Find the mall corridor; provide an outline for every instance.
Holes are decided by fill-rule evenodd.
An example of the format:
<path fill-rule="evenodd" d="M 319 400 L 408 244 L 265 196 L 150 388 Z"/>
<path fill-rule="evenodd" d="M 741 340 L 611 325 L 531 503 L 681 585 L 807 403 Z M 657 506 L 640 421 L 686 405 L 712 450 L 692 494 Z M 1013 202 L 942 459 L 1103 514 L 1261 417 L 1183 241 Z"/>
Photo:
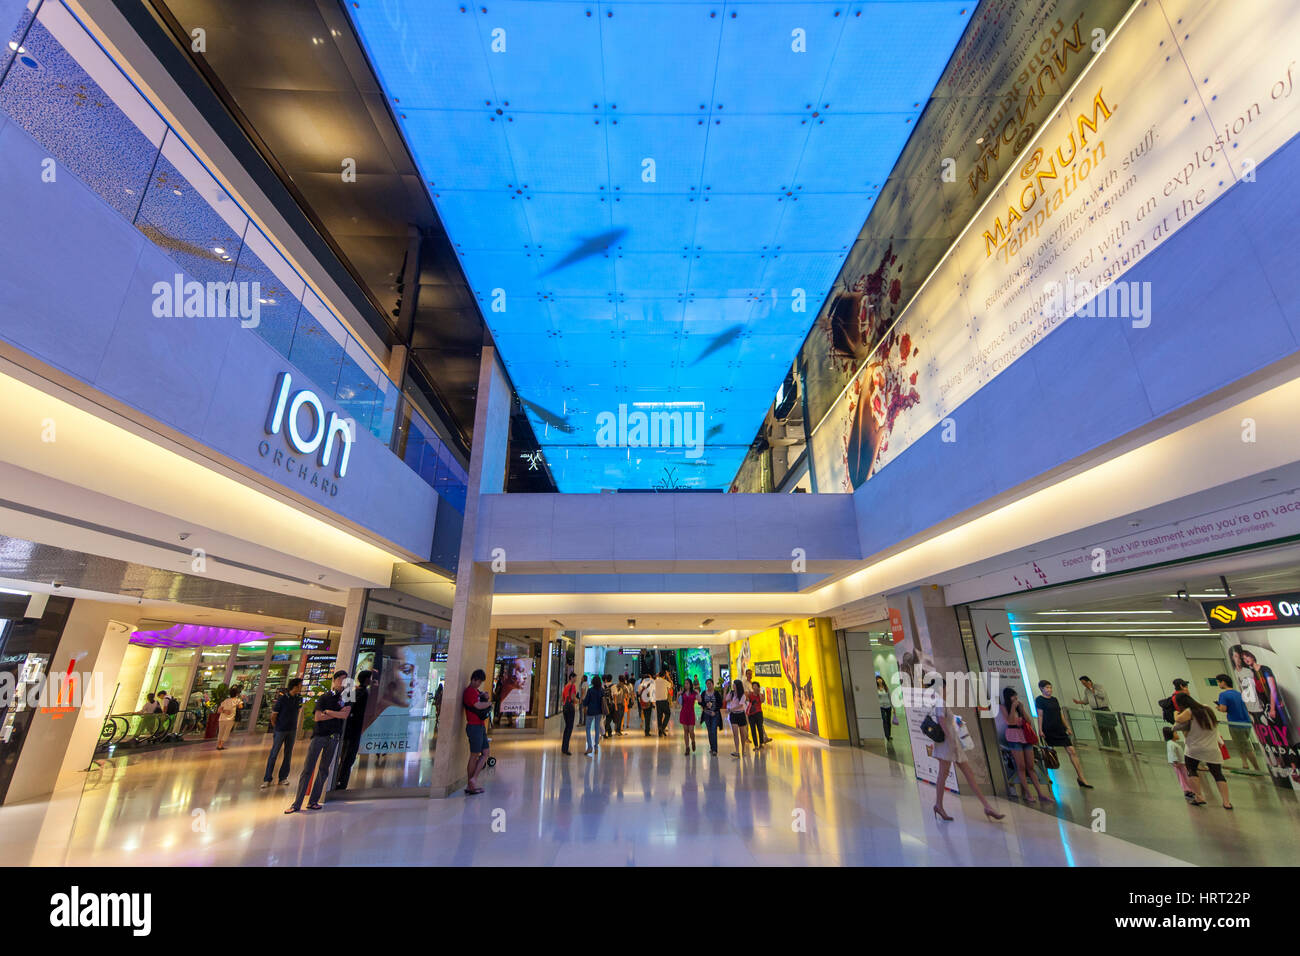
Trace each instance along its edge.
<path fill-rule="evenodd" d="M 855 948 L 892 945 L 894 922 L 919 921 L 907 945 L 942 951 L 975 936 L 1097 952 L 1096 929 L 1291 930 L 1277 868 L 1296 866 L 1300 818 L 1300 0 L 0 0 L 0 879 L 0 902 L 50 928 L 152 935 L 151 947 L 308 945 L 461 948 L 443 929 L 462 923 L 481 946 L 587 946 L 586 913 L 608 914 L 607 874 L 565 880 L 582 923 L 564 940 L 530 932 L 571 913 L 551 879 L 511 868 L 656 867 L 625 882 L 651 891 L 651 945 L 596 929 L 596 947 L 679 949 L 733 945 L 806 950 L 839 942 L 803 903 L 853 921 Z M 456 867 L 473 873 L 365 876 L 367 867 Z M 271 751 L 293 755 L 283 785 L 265 765 Z M 733 733 L 770 744 L 733 755 Z"/>
<path fill-rule="evenodd" d="M 823 745 L 777 731 L 769 750 L 739 759 L 698 751 L 688 759 L 681 751 L 676 727 L 671 739 L 644 738 L 638 733 L 604 742 L 597 758 L 560 756 L 556 740 L 521 741 L 500 745 L 497 766 L 484 776 L 483 798 L 399 798 L 360 802 L 330 800 L 320 813 L 284 816 L 292 787 L 258 790 L 266 747 L 243 744 L 219 755 L 205 744 L 159 754 L 108 760 L 86 775 L 84 796 L 60 795 L 48 803 L 0 807 L 0 855 L 8 864 L 155 867 L 304 865 L 569 866 L 673 865 L 678 866 L 1061 866 L 1166 866 L 1187 862 L 1089 829 L 1086 817 L 1077 824 L 1000 799 L 1005 821 L 987 821 L 973 798 L 949 798 L 950 823 L 938 822 L 928 810 L 933 789 L 916 781 L 908 767 L 868 753 Z M 1241 834 L 1211 824 L 1199 838 L 1239 843 Z"/>

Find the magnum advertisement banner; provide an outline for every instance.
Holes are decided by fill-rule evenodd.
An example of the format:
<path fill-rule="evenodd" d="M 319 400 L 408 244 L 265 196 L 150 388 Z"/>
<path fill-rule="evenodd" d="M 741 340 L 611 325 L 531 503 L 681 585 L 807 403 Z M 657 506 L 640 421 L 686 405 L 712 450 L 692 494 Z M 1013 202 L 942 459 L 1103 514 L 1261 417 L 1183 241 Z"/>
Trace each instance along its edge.
<path fill-rule="evenodd" d="M 1029 5 L 1019 0 L 984 0 L 974 16 L 874 206 L 800 352 L 797 364 L 805 385 L 810 423 L 817 424 L 875 349 L 900 351 L 899 342 L 882 345 L 895 321 L 1003 175 L 1011 167 L 1129 6 L 1128 0 L 1053 0 Z M 907 402 L 911 391 L 905 376 L 898 382 L 882 384 L 880 415 L 888 415 L 887 401 Z"/>
<path fill-rule="evenodd" d="M 848 733 L 843 689 L 838 663 L 838 652 L 830 620 L 826 618 L 793 620 L 732 643 L 729 649 L 732 678 L 743 679 L 747 670 L 754 670 L 754 680 L 764 690 L 764 720 L 791 727 L 829 740 L 846 740 Z"/>
<path fill-rule="evenodd" d="M 819 491 L 852 491 L 1065 321 L 1151 322 L 1150 291 L 1116 280 L 1236 184 L 1253 179 L 1255 167 L 1300 131 L 1300 98 L 1294 91 L 1300 42 L 1300 4 L 1285 0 L 1204 3 L 1199 0 L 1153 0 L 1137 5 L 1082 72 L 1068 102 L 1019 149 L 1009 178 L 991 195 L 903 313 L 905 255 L 887 245 L 858 255 L 864 272 L 860 291 L 849 290 L 832 304 L 828 334 L 836 352 L 865 356 L 865 364 L 812 437 Z M 1060 49 L 1072 48 L 1073 21 L 1053 38 Z M 985 182 L 977 165 L 975 186 Z"/>

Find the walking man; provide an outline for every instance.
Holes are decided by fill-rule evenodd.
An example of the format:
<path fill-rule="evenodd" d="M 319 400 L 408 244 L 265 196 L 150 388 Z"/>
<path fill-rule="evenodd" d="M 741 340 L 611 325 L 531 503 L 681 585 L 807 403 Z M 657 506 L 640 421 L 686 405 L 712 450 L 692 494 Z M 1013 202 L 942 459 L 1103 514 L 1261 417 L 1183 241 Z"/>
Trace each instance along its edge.
<path fill-rule="evenodd" d="M 650 736 L 651 720 L 650 721 L 651 710 L 655 702 L 655 682 L 648 673 L 641 678 L 638 695 L 640 706 L 640 713 L 643 726 L 644 736 Z"/>
<path fill-rule="evenodd" d="M 654 697 L 658 718 L 658 736 L 663 737 L 667 736 L 667 728 L 669 723 L 671 703 L 670 696 L 670 683 L 667 676 L 666 667 L 654 681 Z"/>
<path fill-rule="evenodd" d="M 1235 689 L 1233 680 L 1227 674 L 1218 674 L 1216 679 L 1220 692 L 1216 701 L 1218 710 L 1226 715 L 1229 732 L 1234 744 L 1240 751 L 1242 758 L 1242 771 L 1246 772 L 1248 765 L 1258 773 L 1263 772 L 1254 750 L 1252 739 L 1253 722 L 1240 692 Z"/>
<path fill-rule="evenodd" d="M 318 810 L 323 808 L 319 801 L 331 771 L 332 765 L 345 723 L 351 712 L 351 706 L 342 703 L 341 695 L 348 675 L 346 670 L 337 670 L 333 676 L 331 689 L 320 695 L 315 702 L 313 735 L 304 767 L 301 774 L 296 798 L 293 804 L 285 810 L 286 814 L 299 812 L 310 784 L 312 790 L 308 810 Z"/>

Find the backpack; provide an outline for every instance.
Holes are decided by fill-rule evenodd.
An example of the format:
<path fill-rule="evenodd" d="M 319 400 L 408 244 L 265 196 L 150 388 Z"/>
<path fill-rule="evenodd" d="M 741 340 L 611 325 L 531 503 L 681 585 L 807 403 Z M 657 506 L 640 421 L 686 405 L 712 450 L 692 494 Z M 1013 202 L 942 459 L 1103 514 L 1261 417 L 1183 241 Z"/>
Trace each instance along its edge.
<path fill-rule="evenodd" d="M 178 713 L 180 708 L 179 701 L 175 696 L 169 696 L 166 713 L 169 715 L 174 715 Z"/>

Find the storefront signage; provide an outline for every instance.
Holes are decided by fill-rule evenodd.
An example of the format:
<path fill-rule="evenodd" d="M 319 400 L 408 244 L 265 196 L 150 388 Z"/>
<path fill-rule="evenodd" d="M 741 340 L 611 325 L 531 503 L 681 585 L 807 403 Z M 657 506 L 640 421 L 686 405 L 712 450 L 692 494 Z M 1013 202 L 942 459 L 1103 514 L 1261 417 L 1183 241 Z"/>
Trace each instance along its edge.
<path fill-rule="evenodd" d="M 1106 573 L 1130 571 L 1148 566 L 1251 545 L 1300 534 L 1300 500 L 1288 491 L 1235 506 L 1188 516 L 1172 522 L 1054 554 L 1041 555 L 1028 562 L 945 586 L 946 601 L 954 605 L 996 595 L 1059 585 L 1095 575 L 1103 557 Z M 1229 622 L 1219 622 L 1219 629 L 1232 629 Z M 1207 618 L 1213 625 L 1218 619 L 1209 616 L 1210 608 L 1206 608 Z M 1300 599 L 1300 595 L 1286 595 L 1287 599 Z"/>
<path fill-rule="evenodd" d="M 1272 596 L 1230 599 L 1200 602 L 1211 630 L 1230 631 L 1245 629 L 1300 625 L 1300 591 Z"/>
<path fill-rule="evenodd" d="M 259 444 L 259 454 L 318 489 L 332 498 L 337 495 L 338 487 L 327 475 L 331 460 L 335 460 L 334 475 L 339 478 L 346 477 L 354 435 L 354 423 L 335 412 L 326 413 L 322 400 L 313 390 L 304 388 L 291 395 L 293 380 L 290 372 L 280 372 L 277 378 L 265 427 L 266 434 L 273 436 L 283 433 L 290 450 L 306 458 L 301 459 L 280 449 L 272 449 L 270 441 L 264 440 Z M 310 409 L 310 425 L 305 435 L 302 429 L 303 409 Z M 313 454 L 318 468 L 326 470 L 324 474 L 311 467 L 309 460 Z"/>
<path fill-rule="evenodd" d="M 324 638 L 304 636 L 301 641 L 301 646 L 303 650 L 317 650 L 328 645 L 330 640 Z"/>
<path fill-rule="evenodd" d="M 754 674 L 758 676 L 780 678 L 782 674 L 780 661 L 764 661 L 760 662 L 754 662 L 753 667 Z"/>

